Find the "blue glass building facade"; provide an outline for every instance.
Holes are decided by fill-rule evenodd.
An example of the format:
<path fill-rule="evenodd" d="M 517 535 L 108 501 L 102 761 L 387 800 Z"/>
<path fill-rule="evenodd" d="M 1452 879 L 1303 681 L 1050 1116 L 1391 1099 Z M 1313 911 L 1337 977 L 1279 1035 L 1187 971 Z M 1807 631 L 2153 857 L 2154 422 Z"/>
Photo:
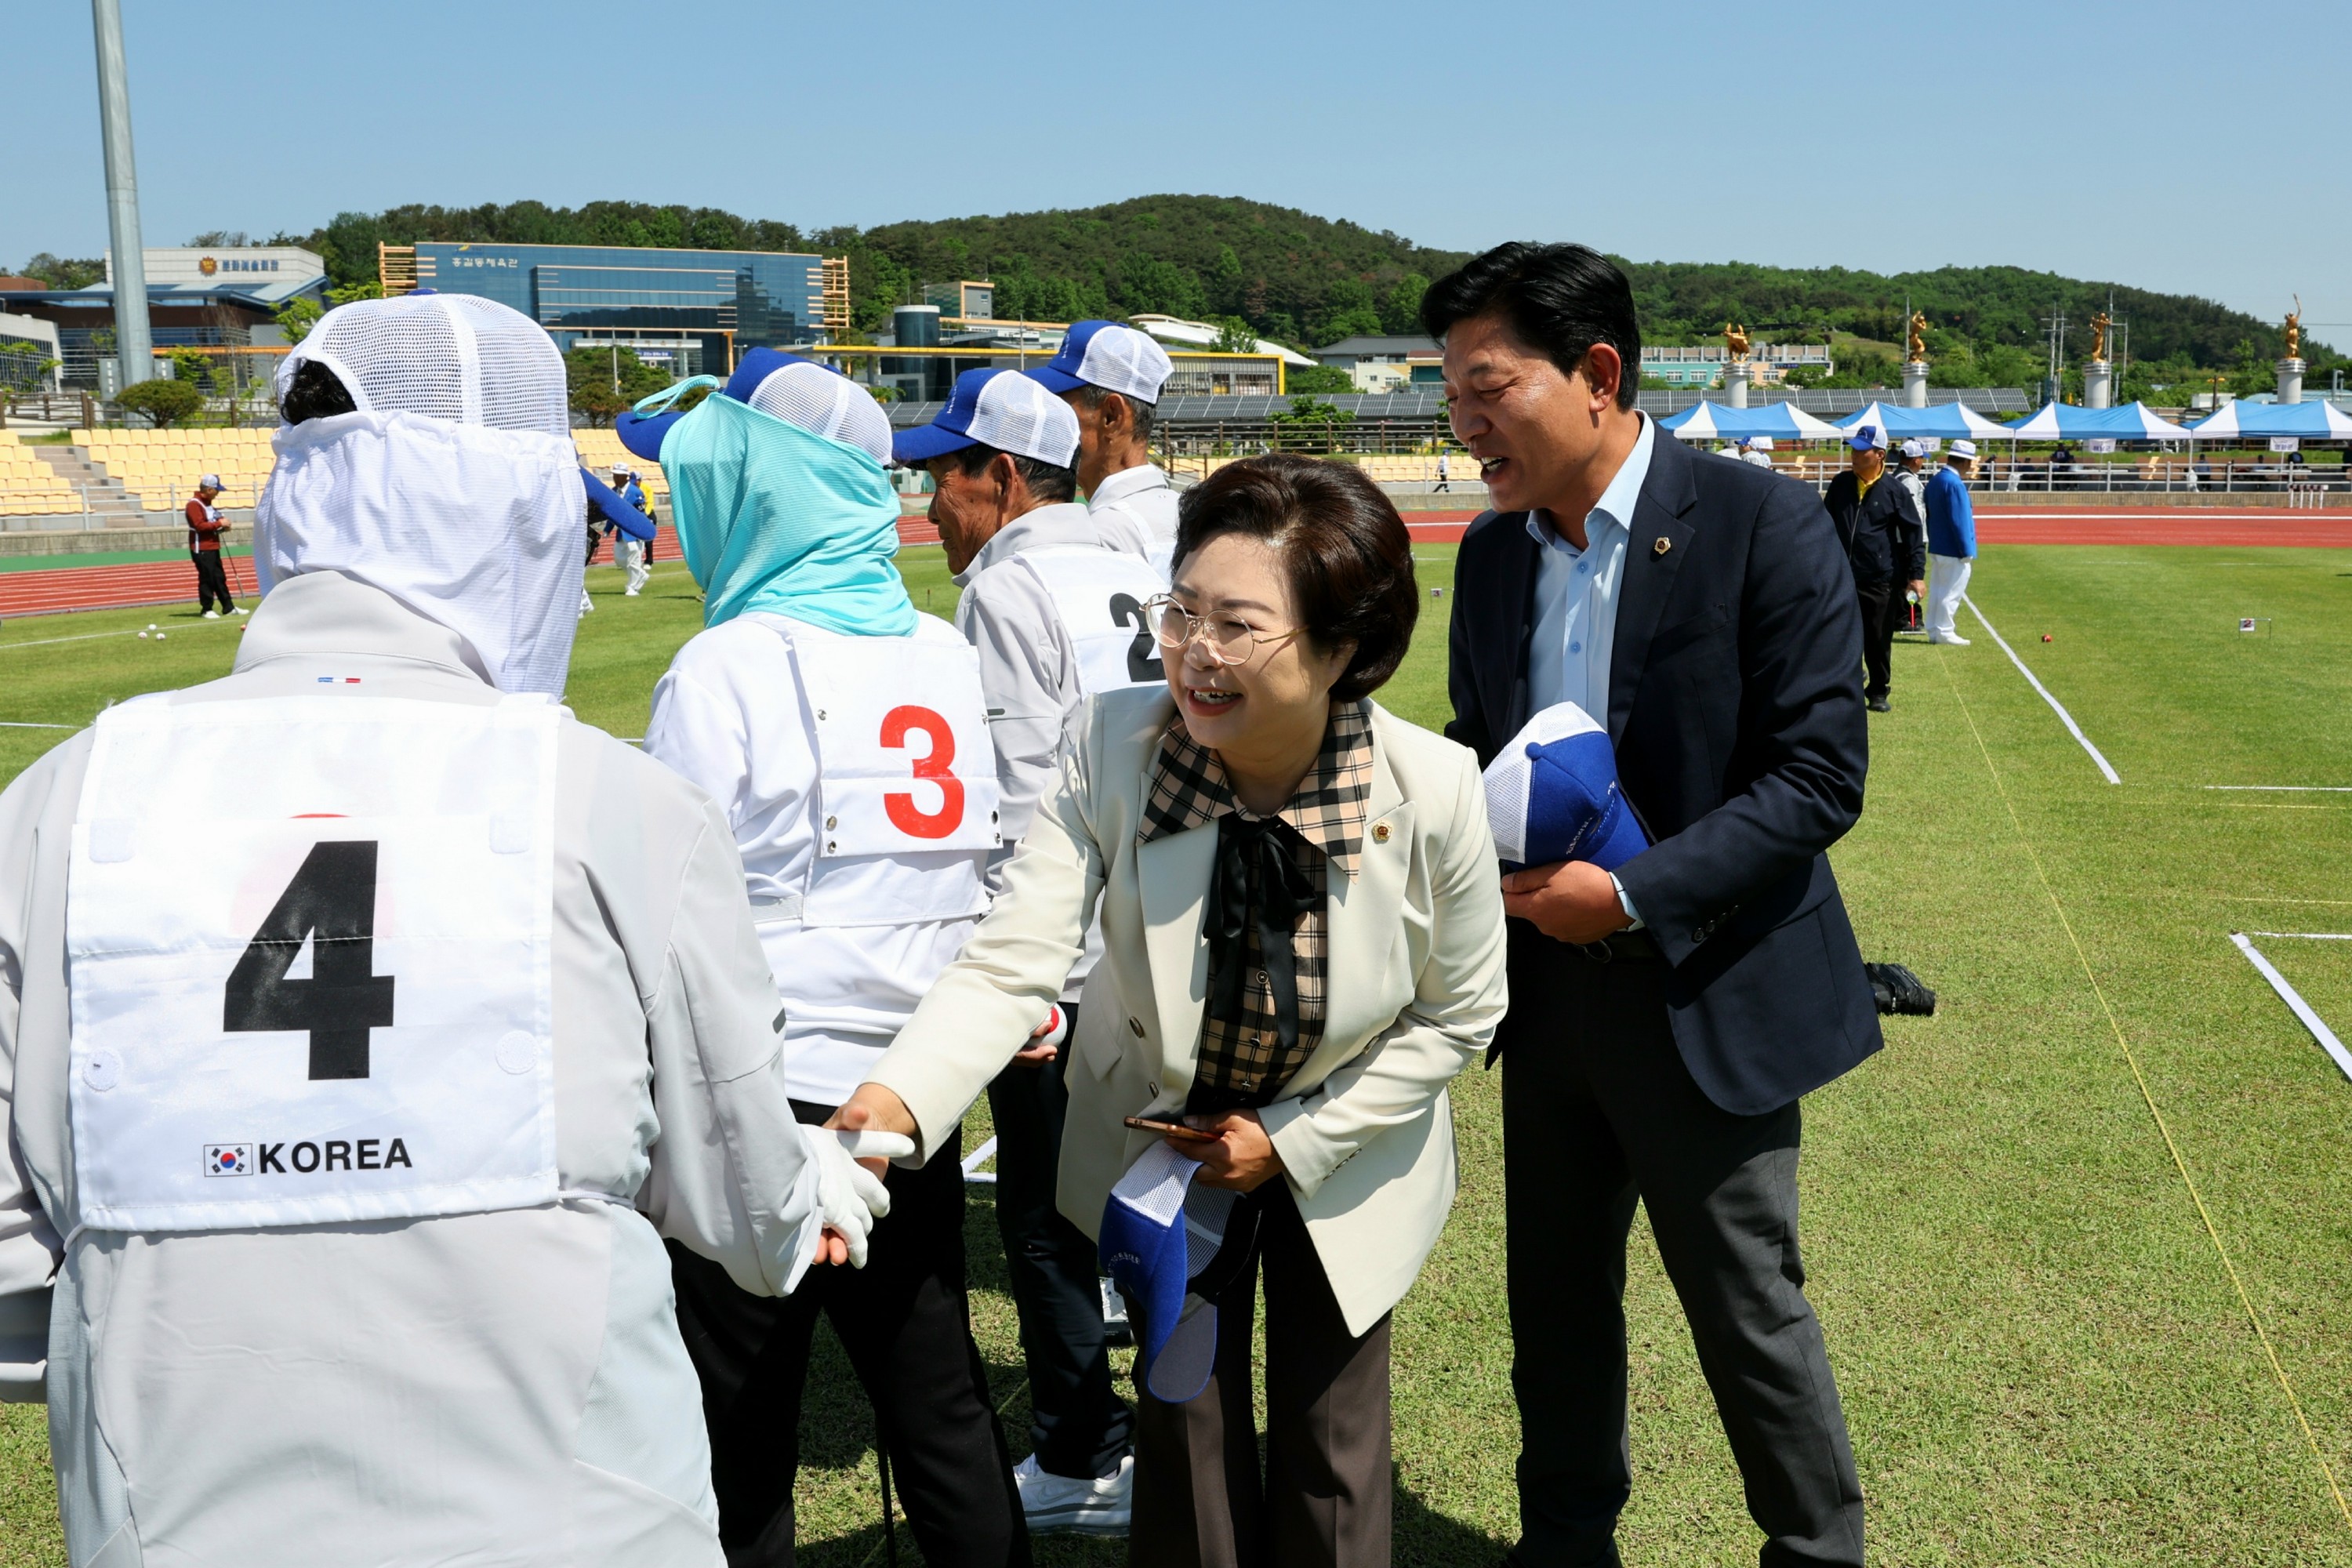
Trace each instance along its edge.
<path fill-rule="evenodd" d="M 813 340 L 822 317 L 822 260 L 817 255 L 632 247 L 419 242 L 415 248 L 416 286 L 491 298 L 533 318 L 550 331 L 560 350 L 617 345 L 678 374 L 728 374 L 741 353 L 757 346 L 782 347 Z"/>

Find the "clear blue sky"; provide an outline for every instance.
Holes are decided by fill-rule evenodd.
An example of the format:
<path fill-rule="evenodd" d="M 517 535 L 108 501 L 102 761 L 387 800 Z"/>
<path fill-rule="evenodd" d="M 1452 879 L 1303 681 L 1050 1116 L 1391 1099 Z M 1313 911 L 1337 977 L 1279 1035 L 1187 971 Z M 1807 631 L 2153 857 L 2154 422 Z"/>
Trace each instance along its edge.
<path fill-rule="evenodd" d="M 340 210 L 536 198 L 561 205 L 604 197 L 700 204 L 812 226 L 1091 205 L 1161 191 L 1249 195 L 1463 249 L 1513 237 L 1576 238 L 1632 258 L 1904 268 L 2000 262 L 2210 296 L 2275 321 L 2300 289 L 2311 323 L 2352 321 L 2352 212 L 2336 112 L 2352 41 L 2352 14 L 2316 5 L 1981 5 L 1955 8 L 1679 5 L 1275 3 L 812 5 L 520 0 L 301 5 L 123 0 L 146 241 L 171 245 L 207 228 L 304 231 Z M 107 244 L 89 17 L 84 5 L 13 5 L 0 267 L 40 250 L 94 256 Z"/>

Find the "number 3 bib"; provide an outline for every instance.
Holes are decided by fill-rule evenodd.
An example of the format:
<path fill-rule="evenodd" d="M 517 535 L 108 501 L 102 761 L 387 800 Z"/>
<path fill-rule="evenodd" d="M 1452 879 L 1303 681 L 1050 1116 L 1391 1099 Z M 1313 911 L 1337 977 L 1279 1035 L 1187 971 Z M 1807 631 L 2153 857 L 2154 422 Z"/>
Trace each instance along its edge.
<path fill-rule="evenodd" d="M 536 1205 L 557 1196 L 551 1036 L 555 752 L 561 710 L 534 696 L 483 706 L 341 695 L 192 704 L 142 699 L 100 715 L 73 832 L 67 915 L 72 1030 L 70 1101 L 80 1224 L 99 1230 L 193 1231 L 436 1215 Z"/>

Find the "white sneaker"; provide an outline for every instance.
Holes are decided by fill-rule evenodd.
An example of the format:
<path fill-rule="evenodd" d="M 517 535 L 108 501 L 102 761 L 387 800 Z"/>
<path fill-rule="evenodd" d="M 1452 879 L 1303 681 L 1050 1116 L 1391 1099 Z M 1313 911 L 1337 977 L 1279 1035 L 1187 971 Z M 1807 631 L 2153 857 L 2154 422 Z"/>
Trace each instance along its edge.
<path fill-rule="evenodd" d="M 249 612 L 247 608 L 239 606 L 234 607 L 232 612 L 235 616 L 248 616 Z"/>
<path fill-rule="evenodd" d="M 1929 639 L 1931 643 L 1941 645 L 1964 647 L 1971 646 L 1970 640 L 1961 637 L 1955 633 L 1930 633 Z"/>
<path fill-rule="evenodd" d="M 209 610 L 203 611 L 202 618 L 211 620 L 220 618 L 218 611 Z"/>
<path fill-rule="evenodd" d="M 1013 1470 L 1028 1528 L 1032 1532 L 1064 1531 L 1081 1534 L 1116 1536 L 1128 1534 L 1131 1521 L 1133 1455 L 1122 1456 L 1118 1470 L 1109 1477 L 1095 1479 L 1066 1478 L 1041 1471 L 1034 1454 L 1022 1460 Z"/>
<path fill-rule="evenodd" d="M 625 591 L 625 596 L 638 596 L 638 590 L 635 588 L 629 588 Z"/>

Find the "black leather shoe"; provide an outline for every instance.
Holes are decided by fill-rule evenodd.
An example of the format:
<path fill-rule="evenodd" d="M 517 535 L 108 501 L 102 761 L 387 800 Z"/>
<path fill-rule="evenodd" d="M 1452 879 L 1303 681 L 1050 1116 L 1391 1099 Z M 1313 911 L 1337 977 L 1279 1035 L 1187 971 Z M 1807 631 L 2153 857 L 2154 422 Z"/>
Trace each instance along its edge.
<path fill-rule="evenodd" d="M 1890 703 L 1885 696 L 1868 697 L 1866 704 L 1868 710 L 1874 712 L 1890 712 Z"/>

